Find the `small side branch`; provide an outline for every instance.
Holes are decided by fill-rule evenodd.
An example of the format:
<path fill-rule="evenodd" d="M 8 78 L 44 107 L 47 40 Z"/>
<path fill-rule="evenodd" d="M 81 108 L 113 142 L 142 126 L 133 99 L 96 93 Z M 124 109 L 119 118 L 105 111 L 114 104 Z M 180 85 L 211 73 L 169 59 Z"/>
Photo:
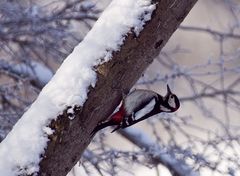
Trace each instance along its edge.
<path fill-rule="evenodd" d="M 134 128 L 127 128 L 129 129 L 121 130 L 119 131 L 122 136 L 146 152 L 149 157 L 153 160 L 156 165 L 161 164 L 165 166 L 170 170 L 173 175 L 174 176 L 199 176 L 199 173 L 194 171 L 193 170 L 185 161 L 177 159 L 174 155 L 175 154 L 169 154 L 152 140 L 150 136 L 149 136 L 143 132 Z"/>

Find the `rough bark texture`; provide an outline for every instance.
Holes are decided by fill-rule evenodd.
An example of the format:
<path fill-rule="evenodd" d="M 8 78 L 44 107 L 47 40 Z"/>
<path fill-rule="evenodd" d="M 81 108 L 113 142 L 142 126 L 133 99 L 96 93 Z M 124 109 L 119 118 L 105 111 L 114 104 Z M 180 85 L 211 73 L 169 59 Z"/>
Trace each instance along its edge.
<path fill-rule="evenodd" d="M 48 137 L 51 139 L 40 164 L 40 171 L 39 175 L 56 176 L 65 176 L 80 158 L 83 152 L 90 142 L 91 140 L 90 133 L 97 124 L 100 121 L 108 117 L 119 103 L 121 99 L 121 91 L 123 90 L 128 91 L 139 78 L 147 67 L 159 53 L 170 37 L 189 12 L 197 0 L 154 0 L 158 3 L 156 9 L 153 13 L 151 21 L 148 22 L 138 37 L 137 37 L 129 31 L 129 33 L 120 51 L 113 54 L 113 58 L 110 62 L 99 65 L 96 69 L 98 76 L 98 80 L 96 86 L 89 91 L 88 98 L 83 107 L 75 107 L 75 113 L 76 117 L 74 120 L 70 120 L 66 110 L 58 117 L 56 121 L 52 121 L 50 127 L 55 128 L 55 133 Z"/>

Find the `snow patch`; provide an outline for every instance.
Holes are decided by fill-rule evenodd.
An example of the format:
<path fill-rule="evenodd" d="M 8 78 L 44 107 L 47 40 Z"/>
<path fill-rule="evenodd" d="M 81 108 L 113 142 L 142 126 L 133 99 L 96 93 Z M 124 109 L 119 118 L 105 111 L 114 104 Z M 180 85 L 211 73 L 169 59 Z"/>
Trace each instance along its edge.
<path fill-rule="evenodd" d="M 82 106 L 86 100 L 89 86 L 94 87 L 96 82 L 96 73 L 93 68 L 95 66 L 110 60 L 113 52 L 119 50 L 128 32 L 133 28 L 137 35 L 138 35 L 146 21 L 150 19 L 151 14 L 155 7 L 156 6 L 151 4 L 151 0 L 114 0 L 103 13 L 92 29 L 81 43 L 75 47 L 73 51 L 66 59 L 48 84 L 43 89 L 39 96 L 36 100 L 22 117 L 16 124 L 13 129 L 6 138 L 0 145 L 0 171 L 1 175 L 8 176 L 32 174 L 36 173 L 39 169 L 39 163 L 41 160 L 41 155 L 44 151 L 47 145 L 48 139 L 47 135 L 52 134 L 52 131 L 47 127 L 51 121 L 57 117 L 66 107 L 75 105 Z M 42 72 L 40 67 L 35 67 L 36 72 Z M 47 78 L 51 73 L 43 76 Z"/>
<path fill-rule="evenodd" d="M 72 120 L 75 118 L 74 109 L 73 107 L 69 107 L 67 110 L 68 117 L 71 121 Z"/>
<path fill-rule="evenodd" d="M 54 132 L 54 130 L 53 130 L 49 127 L 44 126 L 43 129 L 43 130 L 48 136 L 53 134 Z"/>

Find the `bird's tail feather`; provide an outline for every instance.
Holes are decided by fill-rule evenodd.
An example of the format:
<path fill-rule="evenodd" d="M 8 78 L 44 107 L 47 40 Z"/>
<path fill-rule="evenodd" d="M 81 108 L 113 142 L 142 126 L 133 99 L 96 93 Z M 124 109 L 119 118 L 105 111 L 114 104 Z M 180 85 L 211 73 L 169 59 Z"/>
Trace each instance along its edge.
<path fill-rule="evenodd" d="M 122 127 L 119 125 L 110 132 L 112 133 L 120 129 Z"/>
<path fill-rule="evenodd" d="M 93 130 L 90 135 L 93 136 L 97 133 L 95 132 L 97 132 L 102 129 L 109 126 L 113 125 L 117 125 L 115 123 L 111 121 L 106 121 L 108 122 L 99 123 Z"/>

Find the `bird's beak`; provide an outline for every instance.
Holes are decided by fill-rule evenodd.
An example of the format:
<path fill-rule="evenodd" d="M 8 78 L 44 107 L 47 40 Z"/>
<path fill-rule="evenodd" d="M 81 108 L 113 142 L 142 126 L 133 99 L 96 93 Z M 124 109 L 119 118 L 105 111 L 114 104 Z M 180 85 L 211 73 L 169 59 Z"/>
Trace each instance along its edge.
<path fill-rule="evenodd" d="M 169 94 L 173 94 L 172 93 L 167 83 L 167 92 L 168 96 Z"/>

